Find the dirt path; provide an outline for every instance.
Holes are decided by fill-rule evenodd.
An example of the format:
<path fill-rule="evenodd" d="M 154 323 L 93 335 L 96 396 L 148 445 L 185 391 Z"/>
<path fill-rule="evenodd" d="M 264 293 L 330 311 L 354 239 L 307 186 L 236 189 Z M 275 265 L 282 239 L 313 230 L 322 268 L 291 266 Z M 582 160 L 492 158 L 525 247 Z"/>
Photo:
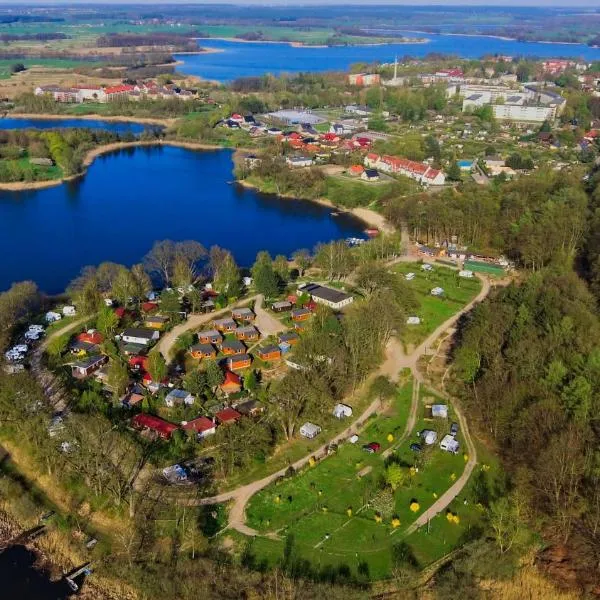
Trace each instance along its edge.
<path fill-rule="evenodd" d="M 254 311 L 256 315 L 255 325 L 263 337 L 267 337 L 287 330 L 283 323 L 274 317 L 263 308 L 264 301 L 264 297 L 262 294 L 257 296 L 254 306 Z"/>
<path fill-rule="evenodd" d="M 31 370 L 34 375 L 43 389 L 48 401 L 56 411 L 62 412 L 67 408 L 68 400 L 66 396 L 67 392 L 61 382 L 47 369 L 42 364 L 41 360 L 43 354 L 52 340 L 69 332 L 83 324 L 90 317 L 86 316 L 78 319 L 54 331 L 48 336 L 43 341 L 34 351 L 31 358 Z"/>
<path fill-rule="evenodd" d="M 259 299 L 259 295 L 255 295 L 243 299 L 223 309 L 211 313 L 195 314 L 191 315 L 185 322 L 175 327 L 171 330 L 161 337 L 156 347 L 161 353 L 168 363 L 170 360 L 170 352 L 178 337 L 188 331 L 197 329 L 204 324 L 209 323 L 215 319 L 228 313 L 234 308 Z"/>
<path fill-rule="evenodd" d="M 416 423 L 419 399 L 419 387 L 423 380 L 417 368 L 418 360 L 435 341 L 449 328 L 455 325 L 460 318 L 486 297 L 491 288 L 489 281 L 481 276 L 482 288 L 476 297 L 463 308 L 433 331 L 410 355 L 405 355 L 400 341 L 395 338 L 391 339 L 386 348 L 386 358 L 374 376 L 381 375 L 387 376 L 396 382 L 402 369 L 409 368 L 415 377 L 415 384 L 409 416 L 402 440 L 409 436 Z M 271 475 L 226 493 L 200 500 L 200 504 L 209 504 L 232 501 L 227 528 L 235 529 L 246 535 L 259 535 L 259 533 L 245 524 L 245 508 L 250 498 L 273 482 L 287 471 L 287 467 Z M 457 411 L 457 415 L 469 452 L 469 459 L 462 475 L 429 510 L 424 513 L 409 527 L 411 531 L 419 527 L 423 519 L 427 520 L 429 514 L 435 514 L 446 507 L 463 490 L 477 461 L 476 449 L 472 441 L 464 417 Z M 359 430 L 355 423 L 362 423 L 379 408 L 379 399 L 369 405 L 356 421 L 342 432 L 313 452 L 294 463 L 292 467 L 297 471 L 307 464 L 311 456 L 322 454 L 330 443 L 338 443 Z"/>

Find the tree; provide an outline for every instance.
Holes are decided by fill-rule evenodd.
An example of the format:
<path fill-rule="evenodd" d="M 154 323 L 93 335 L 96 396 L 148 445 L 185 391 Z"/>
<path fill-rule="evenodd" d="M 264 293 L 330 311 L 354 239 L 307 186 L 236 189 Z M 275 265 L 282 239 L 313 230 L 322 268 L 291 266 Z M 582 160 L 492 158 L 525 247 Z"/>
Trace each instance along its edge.
<path fill-rule="evenodd" d="M 119 318 L 111 307 L 106 306 L 102 306 L 98 314 L 96 321 L 96 328 L 107 338 L 114 336 L 117 327 L 119 323 Z"/>
<path fill-rule="evenodd" d="M 252 268 L 252 274 L 256 290 L 267 298 L 271 298 L 277 296 L 279 292 L 279 279 L 274 269 L 271 258 L 267 252 L 259 252 Z"/>
<path fill-rule="evenodd" d="M 211 249 L 211 257 L 210 262 L 213 275 L 213 285 L 216 290 L 225 294 L 230 298 L 236 298 L 241 294 L 242 288 L 242 284 L 240 271 L 231 253 L 214 246 Z"/>
<path fill-rule="evenodd" d="M 258 385 L 258 379 L 256 371 L 253 368 L 244 378 L 244 389 L 250 392 L 254 392 Z"/>
<path fill-rule="evenodd" d="M 161 312 L 166 313 L 173 315 L 181 311 L 181 305 L 179 297 L 176 291 L 164 289 L 160 296 L 161 302 L 160 304 L 161 308 Z"/>
<path fill-rule="evenodd" d="M 169 240 L 155 242 L 151 250 L 144 258 L 144 262 L 149 272 L 154 274 L 161 279 L 164 284 L 168 285 L 172 282 L 180 286 L 186 286 L 195 282 L 198 276 L 198 262 L 206 255 L 206 251 L 202 245 L 195 241 L 186 241 L 175 243 Z"/>
<path fill-rule="evenodd" d="M 408 473 L 399 464 L 395 463 L 390 463 L 387 467 L 385 473 L 385 479 L 386 483 L 390 486 L 393 491 L 396 491 L 400 486 L 404 485 L 408 477 Z"/>
<path fill-rule="evenodd" d="M 289 264 L 286 256 L 282 255 L 277 255 L 273 262 L 273 268 L 275 272 L 283 284 L 288 281 L 289 277 Z"/>
<path fill-rule="evenodd" d="M 167 367 L 165 359 L 157 349 L 149 353 L 147 363 L 147 369 L 154 382 L 160 382 L 164 380 L 167 374 Z"/>
<path fill-rule="evenodd" d="M 108 382 L 113 391 L 114 396 L 117 398 L 121 397 L 125 392 L 129 383 L 129 374 L 127 366 L 122 360 L 116 359 L 112 359 L 110 362 L 108 372 Z"/>
<path fill-rule="evenodd" d="M 509 497 L 503 496 L 496 501 L 491 503 L 489 513 L 490 524 L 494 533 L 495 540 L 502 554 L 511 550 L 514 544 L 524 540 L 526 536 L 526 527 L 523 501 L 518 494 L 514 493 Z"/>
<path fill-rule="evenodd" d="M 197 397 L 203 396 L 210 387 L 209 383 L 209 379 L 206 371 L 201 371 L 200 369 L 196 368 L 187 373 L 184 379 L 184 385 L 185 389 Z"/>
<path fill-rule="evenodd" d="M 98 284 L 96 278 L 92 277 L 88 281 L 84 283 L 83 287 L 73 295 L 73 301 L 79 312 L 85 315 L 89 315 L 97 312 L 103 304 L 103 300 L 99 290 Z"/>
<path fill-rule="evenodd" d="M 294 252 L 293 257 L 294 262 L 299 270 L 300 276 L 304 276 L 306 270 L 311 266 L 312 262 L 312 258 L 309 250 L 305 249 L 300 249 Z"/>
<path fill-rule="evenodd" d="M 326 272 L 329 280 L 346 278 L 350 273 L 354 266 L 354 258 L 350 249 L 344 241 L 336 241 L 328 244 L 322 244 L 317 247 L 315 258 L 315 264 L 320 268 Z"/>
<path fill-rule="evenodd" d="M 214 390 L 224 381 L 224 376 L 223 372 L 215 360 L 211 360 L 207 362 L 206 369 L 207 382 L 211 389 Z"/>
<path fill-rule="evenodd" d="M 452 181 L 461 181 L 462 177 L 461 170 L 455 158 L 450 163 L 446 173 L 449 180 Z"/>

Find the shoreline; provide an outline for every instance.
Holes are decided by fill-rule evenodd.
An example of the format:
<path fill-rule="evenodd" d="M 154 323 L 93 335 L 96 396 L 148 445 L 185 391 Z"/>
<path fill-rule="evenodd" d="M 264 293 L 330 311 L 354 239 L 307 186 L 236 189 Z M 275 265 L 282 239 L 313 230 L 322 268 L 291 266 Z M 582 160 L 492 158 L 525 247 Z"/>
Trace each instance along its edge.
<path fill-rule="evenodd" d="M 299 198 L 296 196 L 288 194 L 275 194 L 278 198 L 285 199 L 301 200 L 315 203 L 340 213 L 350 215 L 360 220 L 368 227 L 374 227 L 378 229 L 383 233 L 393 233 L 395 229 L 385 218 L 384 216 L 371 209 L 364 207 L 357 207 L 350 209 L 333 204 L 330 200 L 323 198 L 310 199 L 306 198 Z M 251 189 L 263 193 L 258 186 L 243 180 L 236 180 L 235 183 L 247 189 Z"/>
<path fill-rule="evenodd" d="M 223 146 L 194 142 L 171 140 L 138 140 L 131 142 L 115 142 L 90 149 L 86 154 L 83 160 L 83 168 L 82 172 L 64 178 L 42 181 L 22 182 L 10 182 L 0 183 L 0 191 L 15 192 L 44 189 L 58 186 L 86 175 L 88 169 L 98 157 L 122 150 L 139 147 L 168 146 L 182 148 L 194 151 L 214 151 L 229 150 L 235 153 L 250 151 L 250 149 L 238 148 L 227 148 Z M 319 204 L 334 211 L 344 214 L 348 214 L 360 220 L 368 227 L 374 227 L 385 233 L 391 233 L 396 230 L 381 214 L 365 207 L 357 207 L 350 209 L 334 205 L 331 201 L 324 198 L 308 199 L 285 194 L 274 194 L 279 198 L 283 200 L 287 199 L 302 200 Z M 258 187 L 243 180 L 237 180 L 233 182 L 245 188 L 261 191 Z"/>
<path fill-rule="evenodd" d="M 299 41 L 271 40 L 250 40 L 227 37 L 209 37 L 207 38 L 193 38 L 193 39 L 206 41 L 215 40 L 230 42 L 235 42 L 251 44 L 284 44 L 294 48 L 317 49 L 345 47 L 354 47 L 359 48 L 365 46 L 409 45 L 410 44 L 426 44 L 432 41 L 426 38 L 420 39 L 412 39 L 408 38 L 404 41 L 377 42 L 360 44 L 339 44 L 334 45 L 320 44 L 309 44 Z M 225 52 L 225 49 L 212 49 L 218 52 Z M 175 53 L 179 55 L 183 53 Z"/>
<path fill-rule="evenodd" d="M 38 120 L 79 120 L 99 120 L 109 122 L 135 123 L 145 125 L 157 125 L 165 127 L 169 127 L 176 122 L 177 118 L 155 118 L 106 115 L 96 114 L 73 115 L 62 113 L 58 114 L 46 113 L 15 113 L 7 112 L 3 118 L 25 119 Z M 0 118 L 0 130 L 1 128 L 2 118 Z"/>
<path fill-rule="evenodd" d="M 223 150 L 228 149 L 222 146 L 190 142 L 180 142 L 173 140 L 139 140 L 131 142 L 116 142 L 96 147 L 89 150 L 86 154 L 83 160 L 83 172 L 57 179 L 38 181 L 0 182 L 0 191 L 24 191 L 45 189 L 58 186 L 86 175 L 87 169 L 91 166 L 95 159 L 102 155 L 130 148 L 156 146 L 168 146 L 179 147 L 191 150 L 204 150 L 208 151 Z"/>

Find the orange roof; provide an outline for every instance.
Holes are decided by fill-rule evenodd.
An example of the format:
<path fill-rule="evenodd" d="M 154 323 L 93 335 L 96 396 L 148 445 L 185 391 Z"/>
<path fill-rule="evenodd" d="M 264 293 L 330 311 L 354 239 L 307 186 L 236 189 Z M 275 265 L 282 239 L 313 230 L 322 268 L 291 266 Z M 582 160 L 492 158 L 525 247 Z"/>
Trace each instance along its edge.
<path fill-rule="evenodd" d="M 352 167 L 351 165 L 350 171 L 353 173 L 359 174 L 363 172 L 364 171 L 364 167 L 361 165 L 353 165 Z"/>

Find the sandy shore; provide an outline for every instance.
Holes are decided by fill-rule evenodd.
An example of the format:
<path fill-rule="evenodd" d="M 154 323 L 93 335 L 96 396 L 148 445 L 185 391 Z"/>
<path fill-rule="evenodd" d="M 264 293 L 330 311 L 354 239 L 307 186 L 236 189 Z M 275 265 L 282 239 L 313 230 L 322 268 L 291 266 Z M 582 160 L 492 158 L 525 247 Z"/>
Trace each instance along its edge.
<path fill-rule="evenodd" d="M 317 199 L 305 199 L 306 201 L 316 203 L 331 209 L 332 210 L 344 214 L 349 214 L 360 220 L 368 227 L 374 227 L 386 233 L 392 233 L 396 229 L 386 220 L 384 216 L 371 209 L 364 207 L 359 207 L 348 209 L 336 205 L 324 198 Z M 243 180 L 239 180 L 235 182 L 245 188 L 258 190 L 257 186 Z M 292 199 L 296 200 L 298 199 L 295 195 L 279 194 L 278 197 L 284 199 Z"/>
<path fill-rule="evenodd" d="M 428 38 L 420 39 L 414 39 L 410 38 L 405 40 L 390 40 L 390 42 L 379 42 L 373 43 L 336 45 L 318 44 L 308 44 L 304 42 L 298 41 L 270 40 L 250 40 L 227 37 L 213 37 L 209 38 L 196 38 L 194 39 L 207 41 L 214 40 L 219 40 L 229 42 L 235 42 L 251 44 L 255 44 L 259 43 L 266 44 L 281 44 L 288 45 L 295 48 L 314 49 L 333 48 L 346 46 L 359 48 L 363 46 L 383 46 L 395 44 L 404 44 L 427 43 L 431 42 Z M 214 49 L 215 51 L 224 52 L 224 49 Z M 178 55 L 186 53 L 174 53 Z"/>
<path fill-rule="evenodd" d="M 177 118 L 151 118 L 127 116 L 109 116 L 98 114 L 75 115 L 71 114 L 29 113 L 7 113 L 6 118 L 41 120 L 70 120 L 74 119 L 89 120 L 100 120 L 108 122 L 118 122 L 133 123 L 164 126 L 168 127 L 176 122 Z M 0 118 L 0 130 L 3 121 Z"/>

